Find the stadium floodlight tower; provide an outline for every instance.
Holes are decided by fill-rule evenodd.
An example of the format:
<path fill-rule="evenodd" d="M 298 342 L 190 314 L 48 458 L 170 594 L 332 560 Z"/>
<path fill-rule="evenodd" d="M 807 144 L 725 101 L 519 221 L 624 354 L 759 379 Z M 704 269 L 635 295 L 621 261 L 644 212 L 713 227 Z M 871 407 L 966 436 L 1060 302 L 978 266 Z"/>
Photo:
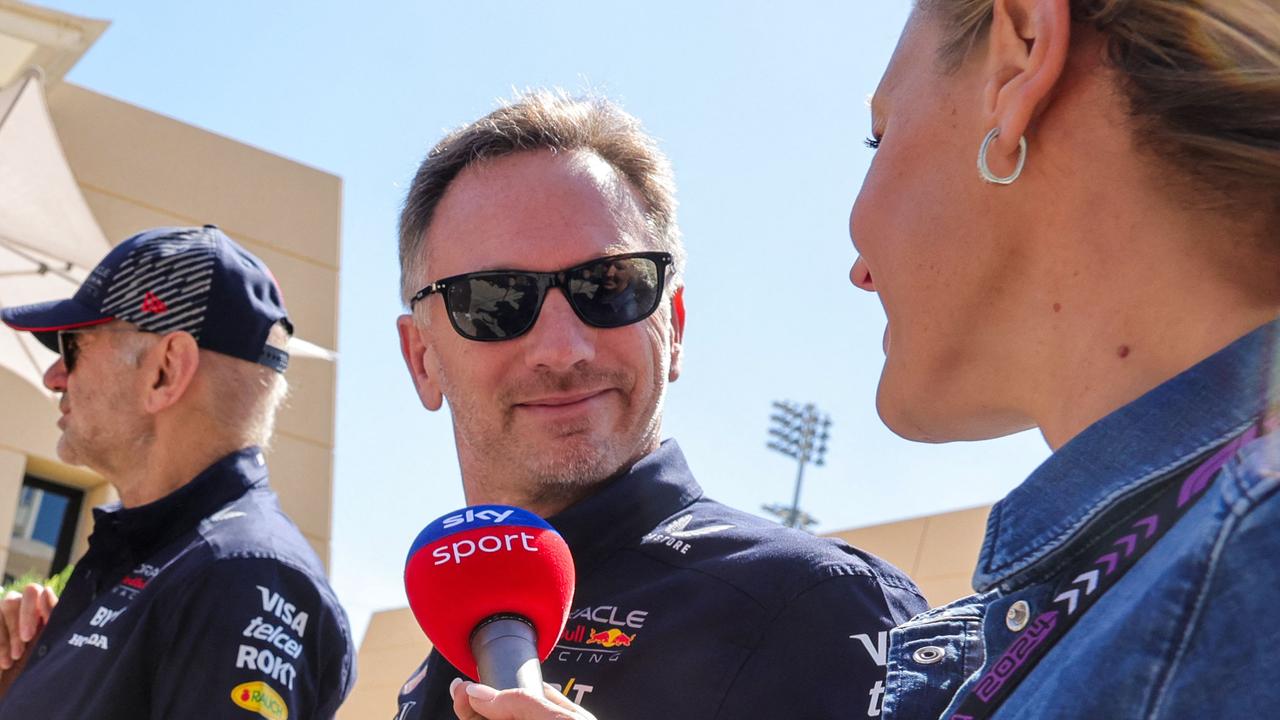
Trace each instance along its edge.
<path fill-rule="evenodd" d="M 811 462 L 816 466 L 824 465 L 831 420 L 812 403 L 803 405 L 789 401 L 782 402 L 776 401 L 772 403 L 774 412 L 771 417 L 767 447 L 796 460 L 798 466 L 792 503 L 789 508 L 775 504 L 764 505 L 763 509 L 779 517 L 786 526 L 805 529 L 817 523 L 817 519 L 799 509 L 799 501 L 805 466 Z"/>

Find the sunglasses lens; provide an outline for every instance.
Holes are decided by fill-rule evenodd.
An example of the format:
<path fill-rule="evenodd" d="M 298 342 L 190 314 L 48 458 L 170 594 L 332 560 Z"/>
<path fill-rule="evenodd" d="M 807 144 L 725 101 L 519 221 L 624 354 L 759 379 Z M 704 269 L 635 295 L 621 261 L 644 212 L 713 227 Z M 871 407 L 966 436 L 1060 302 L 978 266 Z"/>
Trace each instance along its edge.
<path fill-rule="evenodd" d="M 567 279 L 569 296 L 572 304 L 586 322 L 596 327 L 609 328 L 624 326 L 646 318 L 655 310 L 659 302 L 662 288 L 662 268 L 651 258 L 634 257 L 630 258 L 608 258 L 574 269 Z"/>
<path fill-rule="evenodd" d="M 59 332 L 57 336 L 58 340 L 60 353 L 67 373 L 72 372 L 76 363 L 78 348 L 76 338 L 76 334 L 67 332 Z"/>
<path fill-rule="evenodd" d="M 536 316 L 539 303 L 539 287 L 535 277 L 517 273 L 493 273 L 472 275 L 449 284 L 445 291 L 445 303 L 456 329 L 467 338 L 481 340 L 496 340 L 514 337 L 528 330 Z"/>

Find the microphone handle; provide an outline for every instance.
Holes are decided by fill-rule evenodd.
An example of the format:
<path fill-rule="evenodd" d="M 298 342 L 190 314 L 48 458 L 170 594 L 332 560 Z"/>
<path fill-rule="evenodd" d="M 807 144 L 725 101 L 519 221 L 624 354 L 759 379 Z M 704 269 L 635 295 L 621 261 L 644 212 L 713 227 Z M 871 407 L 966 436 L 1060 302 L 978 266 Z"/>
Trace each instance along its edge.
<path fill-rule="evenodd" d="M 471 648 L 477 663 L 479 679 L 483 683 L 499 690 L 518 688 L 528 690 L 540 698 L 544 689 L 538 654 L 536 632 L 529 622 L 516 616 L 497 616 L 480 624 L 472 634 Z"/>

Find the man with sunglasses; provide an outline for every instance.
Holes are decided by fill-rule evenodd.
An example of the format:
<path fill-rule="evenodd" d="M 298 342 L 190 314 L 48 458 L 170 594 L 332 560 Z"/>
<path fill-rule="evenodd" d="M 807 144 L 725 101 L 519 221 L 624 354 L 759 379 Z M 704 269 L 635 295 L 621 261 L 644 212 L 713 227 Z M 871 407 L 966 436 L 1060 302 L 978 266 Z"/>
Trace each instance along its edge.
<path fill-rule="evenodd" d="M 682 279 L 684 254 L 675 220 L 674 186 L 668 163 L 635 119 L 607 101 L 539 91 L 525 96 L 442 139 L 418 169 L 401 217 L 402 298 L 411 311 L 397 321 L 403 354 L 423 406 L 438 411 L 448 399 L 467 503 L 514 504 L 549 518 L 573 551 L 578 582 L 568 625 L 542 671 L 558 691 L 544 698 L 518 697 L 537 713 L 594 712 L 602 719 L 795 717 L 830 718 L 878 714 L 886 631 L 925 607 L 913 584 L 891 566 L 838 542 L 790 530 L 707 499 L 693 478 L 675 441 L 660 442 L 661 411 L 667 385 L 679 376 L 685 318 Z M 460 673 L 434 652 L 400 689 L 398 720 L 483 717 L 516 694 L 454 681 Z M 797 703 L 795 687 L 829 688 Z"/>
<path fill-rule="evenodd" d="M 310 545 L 281 509 L 269 485 L 262 447 L 271 435 L 275 412 L 287 389 L 283 375 L 290 358 L 284 348 L 292 329 L 278 288 L 265 265 L 212 225 L 201 228 L 162 228 L 141 233 L 116 246 L 89 275 L 73 298 L 0 310 L 0 319 L 61 353 L 44 375 L 45 386 L 60 395 L 59 458 L 97 471 L 118 490 L 120 501 L 97 509 L 88 547 L 55 605 L 46 591 L 9 600 L 0 630 L 0 652 L 7 653 L 0 720 L 145 717 L 200 718 L 286 717 L 331 718 L 353 682 L 353 652 L 347 620 Z M 25 652 L 23 669 L 9 668 Z"/>

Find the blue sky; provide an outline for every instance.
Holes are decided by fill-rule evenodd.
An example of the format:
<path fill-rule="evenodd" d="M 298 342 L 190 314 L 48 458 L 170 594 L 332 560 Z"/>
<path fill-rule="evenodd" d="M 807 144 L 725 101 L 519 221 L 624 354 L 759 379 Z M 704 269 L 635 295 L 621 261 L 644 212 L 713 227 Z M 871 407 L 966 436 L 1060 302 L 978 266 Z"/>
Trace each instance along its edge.
<path fill-rule="evenodd" d="M 517 88 L 552 85 L 605 93 L 643 120 L 675 164 L 688 256 L 685 368 L 668 399 L 664 434 L 678 439 L 708 495 L 750 511 L 791 498 L 793 462 L 764 448 L 771 400 L 817 402 L 834 420 L 827 466 L 808 470 L 801 503 L 828 531 L 976 505 L 999 499 L 1048 454 L 1035 432 L 991 442 L 937 446 L 901 441 L 882 426 L 873 410 L 885 318 L 877 300 L 851 287 L 846 276 L 854 257 L 846 226 L 850 208 L 870 158 L 866 97 L 873 91 L 909 10 L 908 0 L 765 2 L 717 0 L 612 3 L 559 0 L 533 2 L 115 2 L 44 0 L 57 9 L 114 22 L 69 76 L 70 81 L 338 175 L 344 180 L 338 401 L 333 554 L 333 581 L 360 635 L 372 610 L 404 605 L 401 577 L 405 552 L 422 525 L 463 503 L 448 416 L 421 409 L 400 359 L 394 325 L 398 308 L 395 221 L 405 189 L 419 160 L 444 131 L 482 115 Z"/>

